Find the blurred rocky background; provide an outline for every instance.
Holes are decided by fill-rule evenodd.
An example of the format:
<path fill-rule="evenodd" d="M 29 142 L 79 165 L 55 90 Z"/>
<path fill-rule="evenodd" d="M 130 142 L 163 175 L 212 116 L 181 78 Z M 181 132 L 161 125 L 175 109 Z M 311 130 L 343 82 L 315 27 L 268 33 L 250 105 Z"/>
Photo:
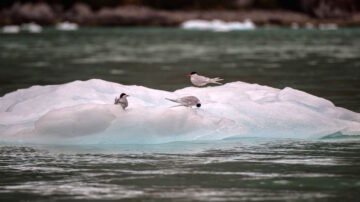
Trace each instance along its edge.
<path fill-rule="evenodd" d="M 118 25 L 135 26 L 139 25 L 144 26 L 175 26 L 189 19 L 204 19 L 208 20 L 219 19 L 226 21 L 241 21 L 248 18 L 258 25 L 286 26 L 296 23 L 303 26 L 307 23 L 317 24 L 324 23 L 335 23 L 342 26 L 356 26 L 360 25 L 360 0 L 100 0 L 21 0 L 17 1 L 11 0 L 0 0 L 0 25 L 19 24 L 33 22 L 43 25 L 52 25 L 64 21 L 70 21 L 86 26 L 114 26 Z"/>

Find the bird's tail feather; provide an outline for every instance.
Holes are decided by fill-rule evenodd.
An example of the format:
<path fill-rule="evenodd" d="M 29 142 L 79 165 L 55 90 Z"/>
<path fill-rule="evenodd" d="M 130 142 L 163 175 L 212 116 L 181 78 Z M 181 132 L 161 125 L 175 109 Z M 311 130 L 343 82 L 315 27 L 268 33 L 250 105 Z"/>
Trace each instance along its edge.
<path fill-rule="evenodd" d="M 118 104 L 119 102 L 119 100 L 120 98 L 115 97 L 114 104 Z"/>
<path fill-rule="evenodd" d="M 166 98 L 165 99 L 167 100 L 178 103 L 178 101 L 174 99 Z"/>
<path fill-rule="evenodd" d="M 223 83 L 218 82 L 220 81 L 224 80 L 223 79 L 216 77 L 217 78 L 213 78 L 211 79 L 211 83 L 217 84 L 221 85 Z"/>

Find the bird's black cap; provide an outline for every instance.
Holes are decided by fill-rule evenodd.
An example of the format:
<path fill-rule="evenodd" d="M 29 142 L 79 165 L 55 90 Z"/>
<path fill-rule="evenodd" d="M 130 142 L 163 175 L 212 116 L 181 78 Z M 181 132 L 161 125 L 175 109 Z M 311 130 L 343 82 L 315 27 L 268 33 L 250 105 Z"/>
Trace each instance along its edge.
<path fill-rule="evenodd" d="M 201 104 L 200 104 L 195 105 L 199 108 L 200 106 L 201 108 Z"/>
<path fill-rule="evenodd" d="M 192 72 L 189 74 L 194 75 L 192 74 L 197 74 L 197 72 Z"/>
<path fill-rule="evenodd" d="M 123 93 L 120 95 L 120 99 L 121 98 L 127 94 Z"/>

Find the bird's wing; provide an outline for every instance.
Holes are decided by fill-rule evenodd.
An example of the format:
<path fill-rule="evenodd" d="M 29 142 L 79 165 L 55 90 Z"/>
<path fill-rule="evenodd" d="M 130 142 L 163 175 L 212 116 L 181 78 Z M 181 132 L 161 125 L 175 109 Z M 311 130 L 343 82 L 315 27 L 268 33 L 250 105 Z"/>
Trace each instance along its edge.
<path fill-rule="evenodd" d="M 195 104 L 199 101 L 198 100 L 196 97 L 192 96 L 188 96 L 181 98 L 181 103 L 187 104 L 190 105 Z"/>
<path fill-rule="evenodd" d="M 179 105 L 171 106 L 170 108 L 180 107 L 181 106 L 185 106 L 181 104 Z"/>
<path fill-rule="evenodd" d="M 212 78 L 212 80 L 218 81 L 222 81 L 224 79 L 217 77 L 216 78 Z"/>
<path fill-rule="evenodd" d="M 207 76 L 197 75 L 197 78 L 200 80 L 205 81 L 207 81 L 211 78 L 205 77 Z"/>

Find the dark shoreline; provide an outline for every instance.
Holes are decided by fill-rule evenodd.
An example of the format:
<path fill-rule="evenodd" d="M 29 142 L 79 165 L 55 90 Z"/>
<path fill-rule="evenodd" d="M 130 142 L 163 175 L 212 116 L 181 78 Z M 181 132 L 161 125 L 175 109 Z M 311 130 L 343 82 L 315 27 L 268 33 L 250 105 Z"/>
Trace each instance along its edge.
<path fill-rule="evenodd" d="M 295 23 L 301 27 L 305 26 L 310 23 L 315 26 L 322 24 L 335 24 L 341 27 L 351 27 L 360 26 L 360 12 L 355 12 L 348 17 L 338 18 L 317 18 L 307 14 L 288 10 L 263 10 L 259 9 L 243 10 L 174 10 L 176 11 L 160 10 L 146 7 L 132 6 L 120 6 L 113 8 L 103 8 L 97 11 L 93 11 L 90 7 L 84 4 L 77 4 L 67 10 L 57 10 L 47 4 L 42 3 L 38 4 L 19 4 L 8 9 L 4 9 L 0 11 L 0 25 L 22 24 L 32 22 L 42 25 L 54 25 L 60 22 L 67 21 L 74 22 L 82 26 L 156 26 L 171 27 L 178 26 L 185 21 L 193 19 L 199 19 L 210 20 L 217 19 L 225 21 L 243 21 L 248 18 L 258 26 L 290 26 Z"/>

